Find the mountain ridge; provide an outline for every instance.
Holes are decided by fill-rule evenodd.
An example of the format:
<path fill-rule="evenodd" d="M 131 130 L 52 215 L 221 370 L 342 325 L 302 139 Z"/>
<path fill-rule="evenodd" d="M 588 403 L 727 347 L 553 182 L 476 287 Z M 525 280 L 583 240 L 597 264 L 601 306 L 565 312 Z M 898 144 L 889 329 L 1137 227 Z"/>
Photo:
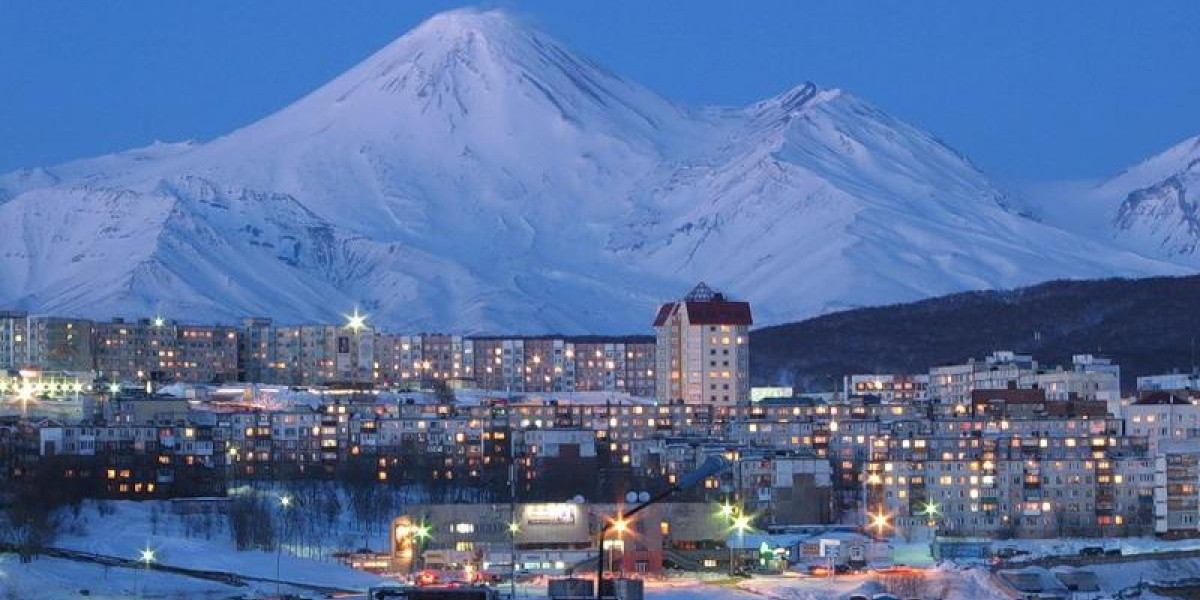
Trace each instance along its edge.
<path fill-rule="evenodd" d="M 1004 188 L 940 140 L 843 91 L 804 83 L 746 107 L 682 107 L 575 54 L 555 40 L 498 12 L 454 11 L 433 17 L 342 74 L 273 114 L 205 143 L 165 144 L 0 176 L 0 220 L 23 224 L 23 235 L 0 240 L 0 305 L 93 316 L 164 311 L 203 319 L 269 313 L 284 321 L 335 320 L 356 305 L 370 312 L 379 324 L 406 329 L 596 332 L 626 331 L 643 323 L 659 301 L 677 296 L 701 278 L 755 303 L 761 322 L 778 322 L 849 307 L 907 300 L 965 289 L 1014 286 L 1052 278 L 1180 273 L 1178 265 L 1114 249 L 1028 217 Z"/>

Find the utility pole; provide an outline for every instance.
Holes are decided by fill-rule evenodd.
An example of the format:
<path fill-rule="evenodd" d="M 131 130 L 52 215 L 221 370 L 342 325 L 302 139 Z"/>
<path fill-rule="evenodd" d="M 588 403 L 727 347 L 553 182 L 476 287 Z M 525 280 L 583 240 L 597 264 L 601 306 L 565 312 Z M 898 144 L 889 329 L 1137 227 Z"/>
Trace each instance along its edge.
<path fill-rule="evenodd" d="M 729 463 L 724 458 L 717 456 L 711 456 L 698 468 L 679 479 L 678 483 L 628 511 L 618 515 L 617 519 L 603 523 L 598 536 L 598 553 L 597 558 L 598 566 L 595 585 L 595 599 L 599 600 L 603 597 L 602 590 L 604 571 L 604 540 L 611 526 L 622 532 L 630 518 L 650 506 L 682 490 L 691 488 L 697 485 L 707 478 L 723 471 L 729 467 Z"/>
<path fill-rule="evenodd" d="M 517 558 L 516 545 L 516 538 L 519 528 L 516 512 L 517 472 L 515 448 L 516 438 L 515 434 L 516 428 L 512 426 L 510 413 L 509 440 L 509 449 L 510 457 L 509 469 L 510 491 L 510 521 L 509 525 L 510 541 L 510 600 L 515 600 L 516 594 Z"/>

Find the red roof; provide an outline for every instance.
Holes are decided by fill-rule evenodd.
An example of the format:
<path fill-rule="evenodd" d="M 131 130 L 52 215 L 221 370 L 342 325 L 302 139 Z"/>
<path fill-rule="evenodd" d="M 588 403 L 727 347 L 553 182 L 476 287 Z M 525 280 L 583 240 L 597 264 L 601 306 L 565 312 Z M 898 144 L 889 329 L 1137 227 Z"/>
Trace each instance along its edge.
<path fill-rule="evenodd" d="M 655 318 L 653 326 L 663 326 L 671 314 L 677 303 L 667 303 L 662 305 L 661 305 Z"/>
<path fill-rule="evenodd" d="M 693 325 L 752 325 L 752 317 L 749 303 L 720 300 L 711 301 L 687 301 L 683 303 L 666 303 L 660 307 L 653 326 L 663 326 L 679 304 L 686 304 L 689 323 Z"/>

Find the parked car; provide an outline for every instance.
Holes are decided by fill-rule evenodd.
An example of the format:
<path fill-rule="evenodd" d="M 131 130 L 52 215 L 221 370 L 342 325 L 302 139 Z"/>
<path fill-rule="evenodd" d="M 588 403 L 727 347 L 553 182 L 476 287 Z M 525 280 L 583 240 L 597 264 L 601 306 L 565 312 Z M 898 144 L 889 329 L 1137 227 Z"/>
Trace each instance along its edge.
<path fill-rule="evenodd" d="M 1122 556 L 1123 552 L 1120 547 L 1116 547 L 1112 548 L 1109 548 L 1104 551 L 1105 556 Z"/>
<path fill-rule="evenodd" d="M 1094 546 L 1090 546 L 1079 549 L 1079 556 L 1103 556 L 1105 553 L 1104 547 Z"/>
<path fill-rule="evenodd" d="M 1013 547 L 1002 547 L 994 551 L 994 556 L 1003 559 L 1007 559 L 1030 554 L 1028 550 L 1021 549 Z"/>

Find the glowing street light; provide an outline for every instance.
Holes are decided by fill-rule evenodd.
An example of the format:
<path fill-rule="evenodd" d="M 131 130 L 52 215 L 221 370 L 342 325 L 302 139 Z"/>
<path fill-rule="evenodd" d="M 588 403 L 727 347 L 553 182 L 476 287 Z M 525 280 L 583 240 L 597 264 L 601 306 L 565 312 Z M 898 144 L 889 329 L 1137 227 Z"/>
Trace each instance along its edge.
<path fill-rule="evenodd" d="M 346 315 L 347 321 L 346 329 L 347 328 L 357 333 L 366 327 L 366 323 L 367 315 L 360 314 L 356 307 L 354 311 L 351 315 Z"/>
<path fill-rule="evenodd" d="M 508 525 L 508 529 L 511 535 L 515 535 L 520 532 L 520 525 L 517 521 L 513 521 Z"/>
<path fill-rule="evenodd" d="M 121 393 L 121 384 L 118 382 L 114 382 L 109 384 L 108 391 L 109 389 L 110 394 L 115 395 Z"/>
<path fill-rule="evenodd" d="M 738 532 L 739 536 L 743 535 L 747 530 L 752 529 L 752 516 L 744 514 L 740 514 L 734 518 L 732 528 Z"/>
<path fill-rule="evenodd" d="M 149 570 L 152 563 L 156 561 L 156 554 L 154 550 L 147 545 L 145 548 L 140 550 L 138 556 L 137 561 L 143 565 L 145 570 Z M 135 580 L 135 587 L 138 597 L 142 597 L 142 591 L 138 576 L 139 570 L 135 570 L 134 574 Z"/>
<path fill-rule="evenodd" d="M 415 539 L 423 541 L 431 537 L 431 529 L 429 525 L 424 523 L 422 523 L 413 527 L 413 535 Z"/>
<path fill-rule="evenodd" d="M 276 568 L 276 596 L 282 598 L 281 591 L 281 566 L 282 548 L 284 541 L 284 533 L 283 528 L 284 524 L 281 518 L 281 523 L 279 533 L 279 539 L 277 545 Z M 279 498 L 280 511 L 286 511 L 291 507 L 293 500 L 291 496 L 283 493 Z"/>
<path fill-rule="evenodd" d="M 923 506 L 923 512 L 931 521 L 937 517 L 940 513 L 938 504 L 932 501 L 927 501 Z"/>
<path fill-rule="evenodd" d="M 623 535 L 627 531 L 628 525 L 627 521 L 622 517 L 618 516 L 613 522 L 613 528 L 618 535 Z"/>
<path fill-rule="evenodd" d="M 890 527 L 890 515 L 884 513 L 881 508 L 878 513 L 870 516 L 870 527 L 875 528 L 876 530 L 877 536 L 882 537 L 884 529 Z"/>
<path fill-rule="evenodd" d="M 721 516 L 727 519 L 732 519 L 735 511 L 735 507 L 727 500 L 720 506 L 720 516 Z"/>
<path fill-rule="evenodd" d="M 153 317 L 153 326 L 156 328 L 160 328 L 165 327 L 166 321 L 161 315 Z"/>

